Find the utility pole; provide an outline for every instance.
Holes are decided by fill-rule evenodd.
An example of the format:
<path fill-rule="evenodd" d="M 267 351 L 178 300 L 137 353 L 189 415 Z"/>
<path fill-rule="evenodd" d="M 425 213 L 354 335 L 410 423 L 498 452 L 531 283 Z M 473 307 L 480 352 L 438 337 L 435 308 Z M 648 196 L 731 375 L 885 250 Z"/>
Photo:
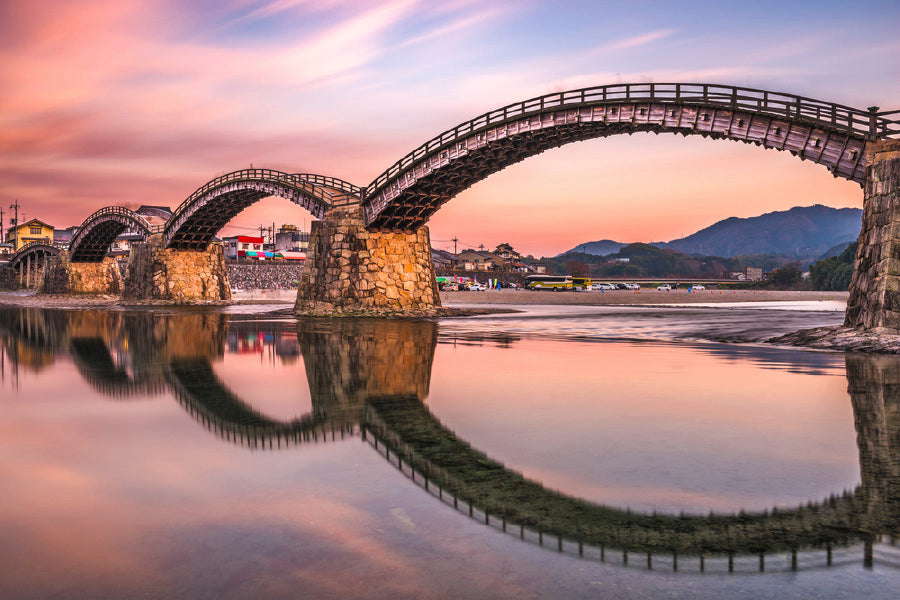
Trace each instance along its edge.
<path fill-rule="evenodd" d="M 1 206 L 0 209 L 0 243 L 5 243 L 5 234 L 3 224 L 3 218 L 4 212 Z"/>
<path fill-rule="evenodd" d="M 18 222 L 18 212 L 19 204 L 17 198 L 11 206 L 10 204 L 10 208 L 14 209 L 14 217 L 12 221 L 13 231 L 14 234 L 13 249 L 14 252 L 18 250 L 18 234 L 17 230 Z"/>
<path fill-rule="evenodd" d="M 451 241 L 453 241 L 454 245 L 454 254 L 458 254 L 457 249 L 458 237 L 454 236 Z"/>
<path fill-rule="evenodd" d="M 484 248 L 484 244 L 483 243 L 479 245 L 479 251 L 483 252 L 485 247 Z"/>
<path fill-rule="evenodd" d="M 263 242 L 265 242 L 263 231 L 268 228 L 265 228 L 264 225 L 260 224 L 258 228 L 259 230 L 259 237 L 263 238 Z"/>

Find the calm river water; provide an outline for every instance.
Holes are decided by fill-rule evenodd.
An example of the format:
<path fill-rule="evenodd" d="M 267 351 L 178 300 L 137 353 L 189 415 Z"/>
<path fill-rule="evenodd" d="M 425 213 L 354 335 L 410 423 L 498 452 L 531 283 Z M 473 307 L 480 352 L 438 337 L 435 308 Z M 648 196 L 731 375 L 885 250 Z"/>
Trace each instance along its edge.
<path fill-rule="evenodd" d="M 0 307 L 0 597 L 7 598 L 708 598 L 895 598 L 900 580 L 900 549 L 891 542 L 900 527 L 900 359 L 769 347 L 758 341 L 793 329 L 841 322 L 842 306 L 813 302 L 808 305 L 685 307 L 526 307 L 523 313 L 431 321 L 297 320 L 266 307 L 235 307 L 224 310 L 49 310 Z"/>

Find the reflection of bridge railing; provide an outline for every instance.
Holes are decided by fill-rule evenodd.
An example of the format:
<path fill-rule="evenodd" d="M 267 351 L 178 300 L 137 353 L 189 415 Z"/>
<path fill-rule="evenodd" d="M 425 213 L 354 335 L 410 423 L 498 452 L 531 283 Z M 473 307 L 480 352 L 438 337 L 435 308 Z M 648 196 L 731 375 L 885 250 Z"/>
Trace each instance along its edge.
<path fill-rule="evenodd" d="M 167 381 L 177 400 L 188 412 L 208 430 L 225 440 L 255 449 L 276 449 L 304 443 L 327 441 L 329 432 L 332 440 L 354 435 L 357 430 L 356 423 L 332 419 L 316 413 L 311 413 L 287 422 L 276 421 L 253 409 L 236 396 L 219 380 L 208 361 L 201 359 L 180 359 L 169 362 L 166 374 Z"/>
<path fill-rule="evenodd" d="M 883 112 L 869 111 L 794 95 L 741 87 L 688 83 L 642 83 L 638 84 L 617 84 L 549 94 L 502 107 L 479 116 L 444 132 L 423 144 L 393 164 L 367 187 L 367 195 L 372 197 L 391 180 L 413 165 L 456 142 L 481 131 L 520 119 L 524 116 L 551 111 L 626 102 L 655 101 L 671 104 L 700 105 L 746 111 L 775 117 L 804 121 L 867 139 L 900 137 L 900 118 L 887 119 L 888 116 L 899 115 L 900 111 Z"/>
<path fill-rule="evenodd" d="M 768 570 L 828 567 L 852 561 L 845 548 L 855 542 L 862 542 L 866 564 L 871 564 L 872 546 L 881 536 L 865 527 L 867 504 L 859 490 L 830 498 L 820 504 L 753 514 L 694 516 L 647 515 L 591 503 L 549 490 L 498 463 L 457 438 L 435 419 L 415 417 L 424 410 L 417 398 L 370 398 L 365 415 L 364 435 L 378 451 L 413 480 L 442 501 L 508 534 L 578 556 L 627 565 L 630 556 L 652 568 L 654 557 L 670 564 L 675 571 L 688 560 L 701 571 L 728 570 Z M 887 560 L 889 566 L 897 563 L 896 556 Z"/>

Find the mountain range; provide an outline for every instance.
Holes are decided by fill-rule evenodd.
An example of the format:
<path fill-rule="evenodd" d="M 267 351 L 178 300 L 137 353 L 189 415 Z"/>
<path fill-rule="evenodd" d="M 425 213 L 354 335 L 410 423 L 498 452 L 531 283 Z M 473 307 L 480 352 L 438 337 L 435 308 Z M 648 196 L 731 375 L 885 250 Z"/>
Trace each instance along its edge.
<path fill-rule="evenodd" d="M 694 255 L 730 257 L 749 255 L 777 255 L 790 257 L 801 262 L 814 261 L 834 247 L 855 241 L 860 233 L 862 210 L 850 208 L 837 209 L 820 205 L 806 207 L 795 207 L 785 211 L 777 211 L 750 218 L 727 218 L 686 237 L 668 242 L 650 242 L 654 246 Z M 628 244 L 606 239 L 580 244 L 559 256 L 578 252 L 599 255 L 614 254 Z"/>

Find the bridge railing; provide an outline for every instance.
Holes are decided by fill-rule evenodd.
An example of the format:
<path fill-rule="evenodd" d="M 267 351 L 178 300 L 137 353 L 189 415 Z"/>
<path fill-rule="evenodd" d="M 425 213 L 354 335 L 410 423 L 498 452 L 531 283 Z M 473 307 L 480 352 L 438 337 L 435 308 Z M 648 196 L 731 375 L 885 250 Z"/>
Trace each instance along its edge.
<path fill-rule="evenodd" d="M 314 184 L 343 191 L 358 196 L 362 191 L 360 187 L 335 177 L 325 176 L 314 174 L 298 173 L 294 176 L 301 178 Z"/>
<path fill-rule="evenodd" d="M 45 247 L 49 251 L 58 251 L 64 249 L 65 245 L 50 241 L 35 240 L 27 243 L 11 255 L 7 264 L 11 265 L 19 258 L 37 247 Z"/>
<path fill-rule="evenodd" d="M 119 206 L 110 206 L 100 209 L 86 218 L 75 235 L 77 236 L 80 231 L 84 229 L 84 225 L 102 217 L 110 215 L 118 215 L 129 219 L 135 221 L 138 226 L 147 231 L 151 231 L 151 225 L 143 216 L 125 207 Z"/>
<path fill-rule="evenodd" d="M 503 107 L 481 115 L 444 132 L 414 150 L 392 165 L 368 186 L 371 195 L 412 165 L 462 139 L 490 128 L 499 126 L 522 117 L 565 108 L 569 109 L 627 102 L 659 101 L 674 104 L 694 104 L 748 111 L 784 118 L 801 120 L 869 139 L 892 137 L 900 137 L 900 120 L 885 118 L 900 111 L 880 112 L 860 109 L 799 96 L 750 88 L 705 84 L 679 83 L 643 83 L 639 84 L 616 84 L 548 94 Z"/>
<path fill-rule="evenodd" d="M 88 225 L 95 221 L 111 215 L 118 216 L 141 229 L 141 231 L 136 233 L 143 233 L 148 235 L 152 232 L 152 228 L 149 222 L 140 215 L 125 207 L 119 206 L 109 206 L 100 209 L 88 216 L 75 232 L 69 244 L 71 248 L 76 249 L 82 237 L 88 230 Z M 132 225 L 126 225 L 126 231 L 133 231 Z"/>
<path fill-rule="evenodd" d="M 337 178 L 311 174 L 295 174 L 269 169 L 257 169 L 253 168 L 234 171 L 220 176 L 208 182 L 193 193 L 177 207 L 173 214 L 179 214 L 199 197 L 214 189 L 232 182 L 243 181 L 262 181 L 279 182 L 292 187 L 298 188 L 329 205 L 336 205 L 342 203 L 354 203 L 355 199 L 347 200 L 348 196 L 359 196 L 361 191 L 359 187 Z M 326 188 L 340 190 L 343 194 L 335 193 Z"/>

